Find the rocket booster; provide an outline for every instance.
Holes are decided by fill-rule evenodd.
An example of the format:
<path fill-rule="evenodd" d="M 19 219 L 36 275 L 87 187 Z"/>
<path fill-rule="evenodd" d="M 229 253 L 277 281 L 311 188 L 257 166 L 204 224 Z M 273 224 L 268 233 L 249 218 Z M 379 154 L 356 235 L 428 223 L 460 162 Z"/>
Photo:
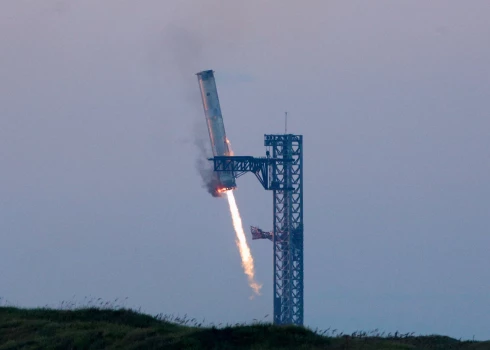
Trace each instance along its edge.
<path fill-rule="evenodd" d="M 226 137 L 224 125 L 220 106 L 218 96 L 214 75 L 212 70 L 208 70 L 197 73 L 201 94 L 209 135 L 212 149 L 214 156 L 227 156 L 231 155 L 227 138 Z M 235 177 L 232 172 L 219 172 L 218 175 L 220 182 L 221 188 L 228 189 L 232 189 L 236 187 Z"/>

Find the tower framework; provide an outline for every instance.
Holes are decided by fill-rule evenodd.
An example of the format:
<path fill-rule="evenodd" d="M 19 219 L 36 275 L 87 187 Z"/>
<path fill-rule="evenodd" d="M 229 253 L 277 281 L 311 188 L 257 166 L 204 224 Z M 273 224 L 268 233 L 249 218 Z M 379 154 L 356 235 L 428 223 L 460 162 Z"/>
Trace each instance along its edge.
<path fill-rule="evenodd" d="M 274 278 L 274 324 L 290 324 L 303 325 L 304 311 L 304 285 L 303 278 L 304 274 L 303 251 L 303 186 L 302 169 L 303 165 L 302 152 L 302 135 L 265 135 L 265 145 L 272 147 L 272 159 L 280 159 L 284 161 L 272 163 L 273 221 Z"/>
<path fill-rule="evenodd" d="M 302 135 L 284 134 L 280 135 L 264 135 L 264 144 L 268 149 L 266 158 L 259 158 L 247 156 L 222 156 L 213 158 L 215 171 L 231 171 L 236 178 L 248 172 L 254 173 L 265 189 L 273 191 L 273 232 L 265 233 L 257 228 L 252 227 L 252 234 L 255 234 L 254 238 L 263 238 L 272 239 L 273 243 L 274 283 L 273 302 L 274 324 L 288 324 L 303 325 L 304 319 L 304 309 L 303 216 L 303 144 Z"/>

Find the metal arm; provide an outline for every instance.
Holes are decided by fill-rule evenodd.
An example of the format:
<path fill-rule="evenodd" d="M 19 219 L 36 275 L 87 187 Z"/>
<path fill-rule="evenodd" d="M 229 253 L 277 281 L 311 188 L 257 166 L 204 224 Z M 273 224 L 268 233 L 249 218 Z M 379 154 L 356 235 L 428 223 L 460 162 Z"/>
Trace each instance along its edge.
<path fill-rule="evenodd" d="M 257 178 L 266 190 L 270 189 L 269 182 L 269 166 L 271 163 L 271 158 L 257 158 L 250 156 L 218 156 L 210 159 L 214 164 L 214 171 L 221 172 L 229 171 L 233 173 L 235 178 L 237 178 L 248 172 L 254 173 Z"/>
<path fill-rule="evenodd" d="M 207 159 L 213 162 L 215 172 L 229 172 L 233 173 L 234 177 L 237 178 L 248 172 L 253 172 L 259 181 L 266 190 L 282 189 L 287 190 L 292 190 L 292 188 L 280 188 L 272 180 L 270 174 L 270 166 L 293 161 L 286 159 L 277 159 L 266 157 L 238 156 L 215 156 L 217 157 Z"/>

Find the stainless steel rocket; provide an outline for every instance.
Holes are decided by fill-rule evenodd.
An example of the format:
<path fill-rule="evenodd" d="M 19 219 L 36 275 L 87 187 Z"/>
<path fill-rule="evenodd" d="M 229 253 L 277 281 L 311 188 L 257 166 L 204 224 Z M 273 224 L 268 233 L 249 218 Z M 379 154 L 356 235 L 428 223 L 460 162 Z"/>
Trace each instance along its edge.
<path fill-rule="evenodd" d="M 229 146 L 225 131 L 214 75 L 213 70 L 208 70 L 197 73 L 206 120 L 212 149 L 214 156 L 227 156 L 231 155 Z M 236 187 L 235 177 L 232 172 L 219 172 L 217 175 L 220 181 L 219 189 L 232 189 Z"/>

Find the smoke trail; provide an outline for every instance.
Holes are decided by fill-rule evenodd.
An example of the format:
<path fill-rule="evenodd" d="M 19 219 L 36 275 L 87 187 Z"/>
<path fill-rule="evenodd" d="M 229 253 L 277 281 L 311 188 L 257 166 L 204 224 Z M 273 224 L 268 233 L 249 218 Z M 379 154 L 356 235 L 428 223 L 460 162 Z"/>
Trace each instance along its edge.
<path fill-rule="evenodd" d="M 203 186 L 212 196 L 217 197 L 221 197 L 221 193 L 217 191 L 219 187 L 220 183 L 218 175 L 213 169 L 212 163 L 207 159 L 213 156 L 209 144 L 209 137 L 204 129 L 200 126 L 205 123 L 201 122 L 195 125 L 195 132 L 194 143 L 197 148 L 198 152 L 195 162 L 195 166 L 201 178 Z"/>
<path fill-rule="evenodd" d="M 242 266 L 247 277 L 250 286 L 257 295 L 260 295 L 260 290 L 262 286 L 255 281 L 254 263 L 253 258 L 251 254 L 250 249 L 247 243 L 245 234 L 243 228 L 242 222 L 238 208 L 235 200 L 234 195 L 232 190 L 226 192 L 229 206 L 232 218 L 233 225 L 237 236 L 236 243 L 239 250 L 242 262 Z"/>

